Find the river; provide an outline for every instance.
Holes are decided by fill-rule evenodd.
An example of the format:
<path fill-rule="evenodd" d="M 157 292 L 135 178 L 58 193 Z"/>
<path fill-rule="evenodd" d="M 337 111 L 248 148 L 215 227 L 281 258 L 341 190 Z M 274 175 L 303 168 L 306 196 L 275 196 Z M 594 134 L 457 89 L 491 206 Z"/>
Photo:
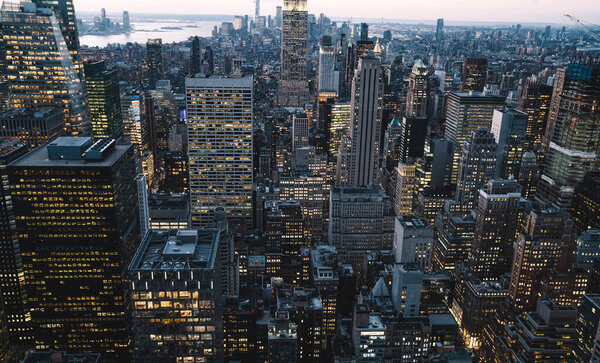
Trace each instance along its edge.
<path fill-rule="evenodd" d="M 129 42 L 146 43 L 147 39 L 157 38 L 161 38 L 163 43 L 179 42 L 187 40 L 189 37 L 194 36 L 206 37 L 210 36 L 215 25 L 220 26 L 223 21 L 166 22 L 162 21 L 155 22 L 132 22 L 133 31 L 127 34 L 87 35 L 80 36 L 80 41 L 81 45 L 104 47 L 108 44 L 125 44 Z"/>

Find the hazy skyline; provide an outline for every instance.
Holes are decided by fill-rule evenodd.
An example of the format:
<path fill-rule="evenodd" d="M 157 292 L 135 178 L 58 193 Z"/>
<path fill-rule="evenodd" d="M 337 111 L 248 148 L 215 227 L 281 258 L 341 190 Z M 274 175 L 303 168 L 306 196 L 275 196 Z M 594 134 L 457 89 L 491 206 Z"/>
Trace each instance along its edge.
<path fill-rule="evenodd" d="M 568 23 L 562 15 L 566 13 L 573 15 L 588 23 L 600 24 L 600 3 L 596 0 L 574 0 L 567 2 L 563 0 L 506 0 L 502 1 L 482 0 L 441 0 L 419 1 L 363 0 L 308 0 L 309 12 L 316 14 L 323 13 L 331 17 L 381 18 L 394 19 L 408 19 L 423 20 L 441 18 L 451 21 L 514 22 L 537 22 Z M 110 14 L 127 10 L 134 15 L 138 13 L 191 14 L 207 15 L 211 14 L 226 15 L 254 14 L 254 0 L 217 0 L 209 4 L 204 1 L 194 2 L 187 0 L 171 0 L 165 9 L 165 2 L 156 0 L 105 0 L 101 2 L 94 0 L 74 0 L 76 11 L 98 12 L 103 6 Z M 261 15 L 274 15 L 275 7 L 282 4 L 283 0 L 261 0 Z"/>

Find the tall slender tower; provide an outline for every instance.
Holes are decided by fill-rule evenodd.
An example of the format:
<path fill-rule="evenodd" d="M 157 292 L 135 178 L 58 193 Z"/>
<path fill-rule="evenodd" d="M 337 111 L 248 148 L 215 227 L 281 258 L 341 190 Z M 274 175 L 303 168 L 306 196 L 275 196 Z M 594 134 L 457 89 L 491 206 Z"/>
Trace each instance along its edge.
<path fill-rule="evenodd" d="M 148 71 L 148 79 L 150 83 L 150 88 L 154 88 L 157 81 L 164 78 L 163 54 L 162 53 L 162 39 L 158 38 L 159 39 L 150 39 L 147 41 L 146 48 L 147 55 L 146 56 L 146 60 Z"/>
<path fill-rule="evenodd" d="M 214 209 L 219 206 L 225 207 L 230 219 L 243 219 L 247 226 L 251 226 L 252 220 L 253 149 L 252 131 L 253 115 L 253 77 L 231 78 L 214 77 L 200 78 L 191 77 L 186 79 L 188 143 L 191 205 L 192 209 L 192 226 L 197 227 L 207 226 L 212 222 Z"/>
<path fill-rule="evenodd" d="M 463 81 L 462 90 L 465 91 L 475 91 L 482 92 L 485 86 L 487 75 L 487 65 L 488 61 L 487 58 L 467 58 L 464 65 L 462 83 Z"/>
<path fill-rule="evenodd" d="M 77 352 L 100 350 L 106 359 L 127 360 L 129 339 L 123 276 L 140 240 L 134 157 L 132 144 L 118 144 L 112 139 L 101 139 L 93 144 L 90 137 L 61 137 L 45 147 L 38 148 L 15 161 L 8 166 L 15 217 L 25 275 L 25 283 L 35 335 L 36 347 L 43 349 L 69 350 Z M 44 194 L 44 198 L 35 197 Z"/>
<path fill-rule="evenodd" d="M 106 69 L 105 60 L 86 63 L 84 65 L 86 85 L 91 118 L 92 120 L 92 129 L 93 137 L 98 138 L 118 138 L 122 136 L 124 131 L 121 110 L 121 102 L 120 98 L 118 74 L 116 69 Z"/>
<path fill-rule="evenodd" d="M 65 132 L 70 135 L 91 135 L 91 125 L 87 100 L 81 77 L 77 68 L 77 64 L 69 54 L 71 50 L 69 41 L 77 42 L 76 37 L 71 39 L 64 37 L 55 14 L 49 8 L 38 8 L 34 3 L 4 3 L 2 7 L 2 34 L 6 59 L 6 71 L 9 81 L 10 107 L 19 108 L 46 107 L 61 108 L 65 114 Z"/>
<path fill-rule="evenodd" d="M 349 136 L 346 143 L 342 142 L 343 150 L 339 153 L 338 162 L 338 184 L 345 185 L 357 185 L 364 186 L 376 183 L 378 178 L 380 133 L 382 110 L 381 106 L 383 94 L 382 72 L 380 59 L 368 54 L 361 58 L 353 79 L 352 94 L 352 117 L 349 130 Z"/>
<path fill-rule="evenodd" d="M 339 72 L 335 72 L 335 59 L 334 48 L 332 45 L 332 40 L 331 36 L 322 36 L 319 52 L 319 63 L 318 84 L 318 88 L 320 100 L 329 97 L 337 97 L 339 86 Z"/>
<path fill-rule="evenodd" d="M 256 22 L 256 18 L 260 16 L 260 0 L 255 0 L 255 20 Z"/>
<path fill-rule="evenodd" d="M 527 140 L 526 151 L 537 150 L 541 148 L 546 127 L 552 94 L 552 87 L 541 83 L 535 76 L 527 79 L 523 92 L 519 101 L 518 110 L 528 114 L 527 133 Z M 543 155 L 542 152 L 535 156 Z"/>
<path fill-rule="evenodd" d="M 444 19 L 441 18 L 437 20 L 436 35 L 436 40 L 437 42 L 441 42 L 443 39 L 443 35 Z"/>
<path fill-rule="evenodd" d="M 600 57 L 581 56 L 568 65 L 566 69 L 557 72 L 557 78 L 551 106 L 546 135 L 547 155 L 544 171 L 536 197 L 542 201 L 553 205 L 564 210 L 569 208 L 573 194 L 573 187 L 583 179 L 586 173 L 597 168 L 598 154 L 598 146 L 600 142 Z"/>
<path fill-rule="evenodd" d="M 429 84 L 428 79 L 429 75 L 429 71 L 426 65 L 419 58 L 414 65 L 408 80 L 409 84 L 408 88 L 407 97 L 406 116 L 412 117 L 423 118 L 427 118 L 427 102 L 429 94 Z"/>
<path fill-rule="evenodd" d="M 281 47 L 281 74 L 279 84 L 279 105 L 286 107 L 302 107 L 309 101 L 309 92 L 307 76 L 307 55 L 308 23 L 307 0 L 284 0 L 282 15 L 283 19 L 282 24 Z"/>

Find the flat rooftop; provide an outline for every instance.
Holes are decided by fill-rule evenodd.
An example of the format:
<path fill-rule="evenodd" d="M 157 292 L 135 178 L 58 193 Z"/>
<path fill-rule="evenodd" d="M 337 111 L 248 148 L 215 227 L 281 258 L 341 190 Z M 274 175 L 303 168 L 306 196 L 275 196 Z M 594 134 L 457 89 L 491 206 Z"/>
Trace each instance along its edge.
<path fill-rule="evenodd" d="M 218 246 L 219 230 L 215 228 L 205 228 L 207 229 L 195 230 L 174 229 L 168 230 L 151 230 L 139 247 L 129 267 L 129 271 L 144 270 L 150 270 L 157 271 L 185 269 L 214 269 Z"/>

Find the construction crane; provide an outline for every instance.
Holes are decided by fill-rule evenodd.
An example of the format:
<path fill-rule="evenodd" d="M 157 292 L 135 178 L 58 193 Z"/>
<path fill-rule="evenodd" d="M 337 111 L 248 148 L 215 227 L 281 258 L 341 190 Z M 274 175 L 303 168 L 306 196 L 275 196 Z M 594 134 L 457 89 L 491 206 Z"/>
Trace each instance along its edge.
<path fill-rule="evenodd" d="M 564 16 L 574 23 L 582 26 L 586 29 L 587 33 L 593 37 L 596 41 L 600 42 L 600 35 L 595 32 L 592 27 L 592 25 L 598 27 L 600 27 L 598 25 L 588 24 L 575 17 L 568 14 L 564 14 Z"/>

